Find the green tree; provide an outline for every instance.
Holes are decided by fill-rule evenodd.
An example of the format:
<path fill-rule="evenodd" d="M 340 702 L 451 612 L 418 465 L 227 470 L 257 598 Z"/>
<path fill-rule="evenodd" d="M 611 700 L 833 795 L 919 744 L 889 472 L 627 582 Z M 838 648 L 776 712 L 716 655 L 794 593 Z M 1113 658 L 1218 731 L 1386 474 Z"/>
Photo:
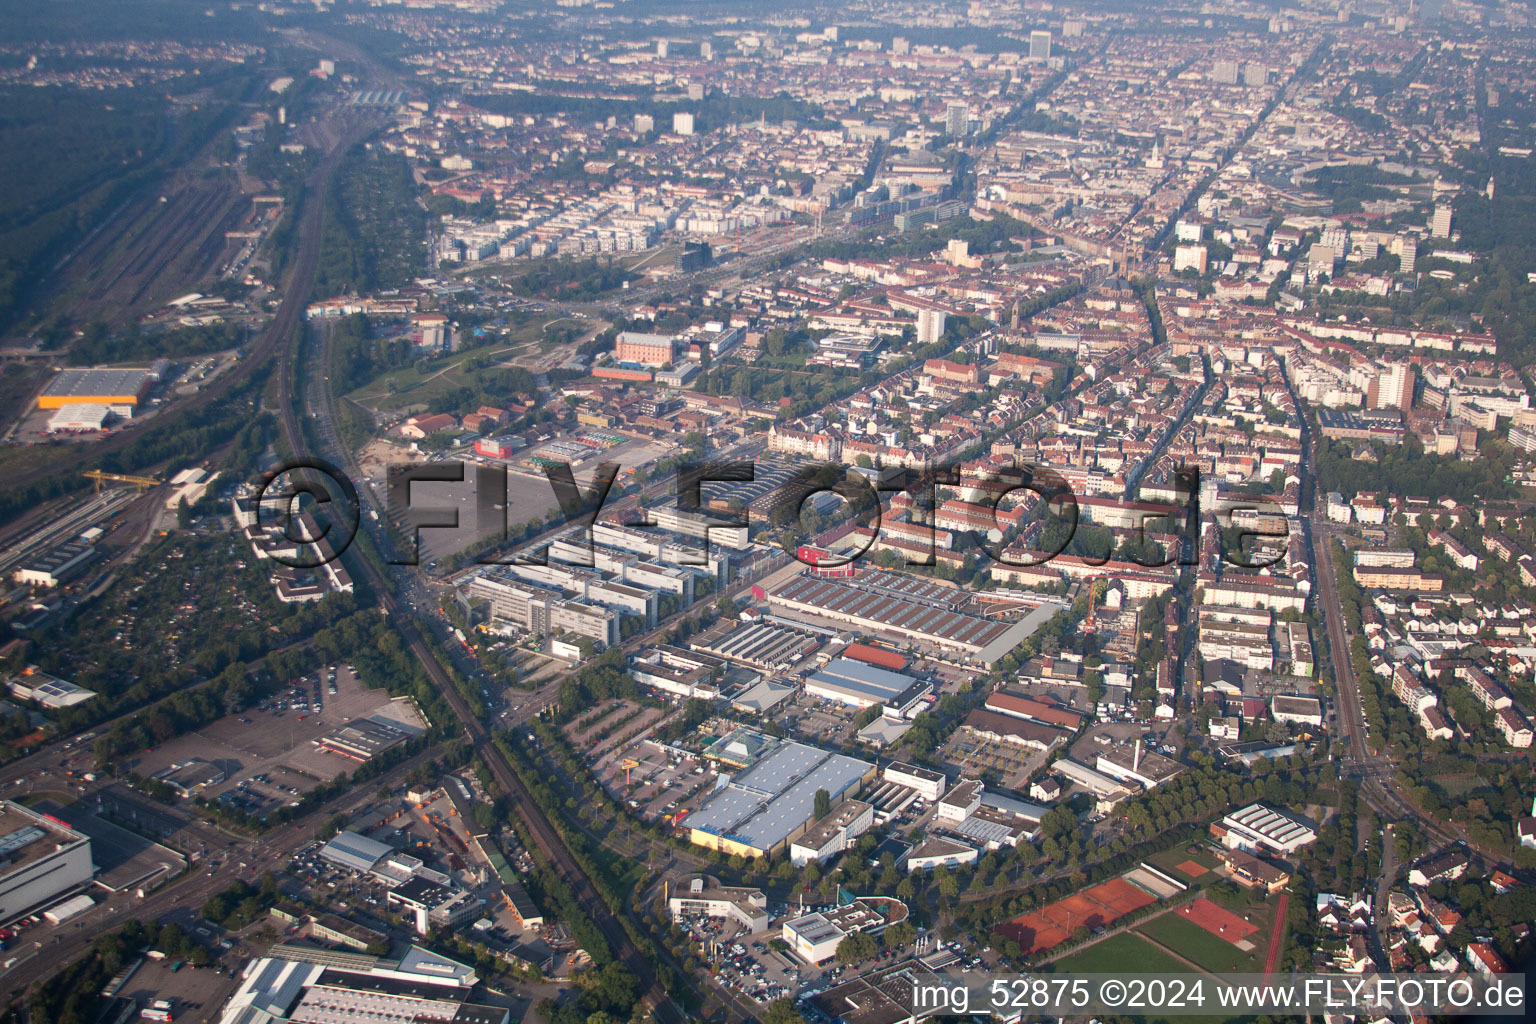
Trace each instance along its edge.
<path fill-rule="evenodd" d="M 795 1008 L 791 998 L 781 998 L 770 1003 L 762 1018 L 763 1024 L 803 1024 L 807 1019 Z"/>
<path fill-rule="evenodd" d="M 827 815 L 831 812 L 831 803 L 829 791 L 823 788 L 816 791 L 814 799 L 814 814 L 818 819 Z"/>

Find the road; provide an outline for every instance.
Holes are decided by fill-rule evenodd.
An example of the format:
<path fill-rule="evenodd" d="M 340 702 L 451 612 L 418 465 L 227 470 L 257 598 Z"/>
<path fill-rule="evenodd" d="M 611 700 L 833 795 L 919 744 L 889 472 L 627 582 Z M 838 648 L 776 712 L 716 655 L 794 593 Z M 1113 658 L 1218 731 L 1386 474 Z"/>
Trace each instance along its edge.
<path fill-rule="evenodd" d="M 118 928 L 121 922 L 131 918 L 147 922 L 158 920 L 180 908 L 200 908 L 207 899 L 238 881 L 256 881 L 267 869 L 284 864 L 298 849 L 314 841 L 317 829 L 339 812 L 351 816 L 374 801 L 377 784 L 394 784 L 437 751 L 429 749 L 397 766 L 372 784 L 343 793 L 323 803 L 292 824 L 275 827 L 256 839 L 227 832 L 173 808 L 154 807 L 169 819 L 185 823 L 168 840 L 188 853 L 198 846 L 205 861 L 218 860 L 218 866 L 210 870 L 197 863 L 179 878 L 140 899 L 131 891 L 104 895 L 95 889 L 89 894 L 98 901 L 94 908 L 57 926 L 38 926 L 24 933 L 13 947 L 16 956 L 26 956 L 30 948 L 37 953 L 8 971 L 0 971 L 0 986 L 11 992 L 20 992 L 85 954 L 97 937 Z M 120 788 L 114 783 L 106 781 L 86 786 L 87 795 L 99 793 L 110 799 Z M 63 746 L 53 748 L 53 757 L 61 756 Z M 65 780 L 59 780 L 59 791 L 66 789 Z"/>
<path fill-rule="evenodd" d="M 180 397 L 145 427 L 118 431 L 95 445 L 74 445 L 52 453 L 48 460 L 15 472 L 7 484 L 18 487 L 75 470 L 132 444 L 146 429 L 163 430 L 170 424 L 182 422 L 198 411 L 221 402 L 283 347 L 302 322 L 304 310 L 309 302 L 318 261 L 321 241 L 320 220 L 323 206 L 317 197 L 323 196 L 331 176 L 348 148 L 377 128 L 377 113 L 349 107 L 339 114 L 343 129 L 341 143 L 323 158 L 306 182 L 305 194 L 315 200 L 305 203 L 299 229 L 299 248 L 277 313 L 236 365 L 214 379 L 207 387 L 190 396 Z"/>
<path fill-rule="evenodd" d="M 635 977 L 654 1018 L 662 1024 L 682 1024 L 684 1015 L 658 981 L 654 968 L 639 950 L 519 778 L 474 709 L 468 703 L 414 621 L 424 605 L 418 592 L 419 580 L 408 567 L 396 567 L 393 579 L 387 579 L 371 559 L 359 555 L 356 545 L 347 552 L 348 568 L 355 578 L 364 580 L 386 615 L 461 724 L 470 743 L 513 806 L 513 816 L 522 823 L 537 848 L 571 892 L 574 899 L 600 931 L 615 956 Z M 280 364 L 278 402 L 284 441 L 297 458 L 307 454 L 311 448 L 300 426 L 297 410 L 301 397 L 295 389 L 295 369 L 301 358 L 302 331 L 291 331 Z M 319 225 L 319 203 L 311 203 L 317 233 Z"/>

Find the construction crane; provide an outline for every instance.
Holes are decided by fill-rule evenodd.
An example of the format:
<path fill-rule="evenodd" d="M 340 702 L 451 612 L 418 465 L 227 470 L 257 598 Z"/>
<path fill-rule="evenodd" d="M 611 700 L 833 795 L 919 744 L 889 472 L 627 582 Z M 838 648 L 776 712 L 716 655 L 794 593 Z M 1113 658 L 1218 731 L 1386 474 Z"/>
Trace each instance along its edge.
<path fill-rule="evenodd" d="M 93 480 L 95 484 L 95 490 L 99 492 L 104 483 L 109 482 L 125 483 L 134 485 L 140 493 L 163 482 L 159 479 L 154 477 L 107 473 L 100 470 L 93 469 L 82 474 L 85 478 Z"/>
<path fill-rule="evenodd" d="M 1083 625 L 1082 632 L 1086 635 L 1096 632 L 1095 615 L 1095 607 L 1106 589 L 1106 582 L 1102 579 L 1095 579 L 1090 586 L 1088 606 L 1086 620 Z"/>

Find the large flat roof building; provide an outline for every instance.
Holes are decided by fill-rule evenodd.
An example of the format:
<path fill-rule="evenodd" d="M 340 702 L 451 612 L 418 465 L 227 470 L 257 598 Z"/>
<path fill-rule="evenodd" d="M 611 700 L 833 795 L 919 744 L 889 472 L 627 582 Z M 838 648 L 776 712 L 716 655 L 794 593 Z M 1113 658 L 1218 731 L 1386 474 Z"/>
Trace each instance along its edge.
<path fill-rule="evenodd" d="M 222 1010 L 221 1024 L 397 1024 L 403 1020 L 417 1024 L 506 1024 L 510 1016 L 506 1008 L 472 1003 L 466 999 L 479 978 L 470 967 L 416 946 L 398 960 L 278 943 L 269 956 L 250 961 L 243 972 L 241 984 Z"/>
<path fill-rule="evenodd" d="M 69 405 L 87 404 L 136 406 L 142 399 L 154 378 L 153 371 L 145 368 L 124 369 L 106 368 L 77 368 L 62 370 L 40 393 L 37 404 L 39 409 L 59 409 Z"/>
<path fill-rule="evenodd" d="M 15 580 L 24 585 L 51 587 L 57 586 L 79 575 L 97 557 L 97 550 L 93 545 L 72 540 L 28 559 L 20 564 L 14 574 Z"/>
<path fill-rule="evenodd" d="M 95 691 L 89 690 L 40 670 L 35 666 L 29 666 L 20 672 L 8 677 L 6 681 L 10 692 L 19 699 L 31 700 L 44 707 L 57 710 L 70 707 L 87 702 L 97 695 Z"/>
<path fill-rule="evenodd" d="M 876 777 L 875 764 L 792 741 L 778 745 L 712 795 L 688 820 L 691 842 L 708 848 L 751 857 L 769 856 L 800 836 L 814 819 L 816 791 L 825 789 L 834 807 Z"/>
<path fill-rule="evenodd" d="M 343 831 L 330 840 L 320 851 L 320 856 L 324 859 L 359 873 L 367 873 L 393 852 L 391 846 L 354 832 Z"/>
<path fill-rule="evenodd" d="M 1212 829 L 1228 848 L 1245 850 L 1254 853 L 1270 853 L 1287 856 L 1317 840 L 1316 826 L 1306 819 L 1287 811 L 1272 808 L 1260 803 L 1255 803 L 1225 816 Z"/>
<path fill-rule="evenodd" d="M 0 802 L 0 927 L 72 891 L 91 883 L 94 871 L 89 838 L 58 820 L 38 813 L 9 801 Z"/>
<path fill-rule="evenodd" d="M 812 575 L 797 575 L 769 592 L 757 590 L 769 603 L 791 617 L 800 614 L 849 625 L 905 641 L 916 641 L 956 653 L 989 667 L 1013 649 L 1060 609 L 1045 604 L 1014 623 L 993 621 L 955 611 L 969 599 L 963 592 L 891 573 L 867 573 L 856 580 L 823 579 Z"/>
<path fill-rule="evenodd" d="M 930 685 L 905 674 L 891 671 L 849 658 L 836 658 L 806 680 L 806 690 L 809 694 L 861 708 L 884 705 L 902 712 L 915 705 L 931 690 Z"/>
<path fill-rule="evenodd" d="M 314 745 L 358 761 L 363 762 L 411 738 L 413 731 L 398 723 L 378 717 L 371 717 L 352 721 L 314 740 Z"/>

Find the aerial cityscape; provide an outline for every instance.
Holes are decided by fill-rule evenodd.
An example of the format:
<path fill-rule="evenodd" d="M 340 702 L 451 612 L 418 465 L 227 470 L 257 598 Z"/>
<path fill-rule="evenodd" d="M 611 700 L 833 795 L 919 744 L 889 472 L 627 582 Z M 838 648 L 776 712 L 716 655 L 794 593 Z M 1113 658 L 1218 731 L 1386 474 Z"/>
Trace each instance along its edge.
<path fill-rule="evenodd" d="M 740 0 L 0 0 L 0 1024 L 797 1024 L 894 1024 L 917 1020 L 1407 1023 L 1471 1014 L 1523 1016 L 1524 974 L 1536 955 L 1536 12 L 1527 0 L 876 0 L 782 5 Z M 1306 992 L 1225 1002 L 1245 981 Z"/>

